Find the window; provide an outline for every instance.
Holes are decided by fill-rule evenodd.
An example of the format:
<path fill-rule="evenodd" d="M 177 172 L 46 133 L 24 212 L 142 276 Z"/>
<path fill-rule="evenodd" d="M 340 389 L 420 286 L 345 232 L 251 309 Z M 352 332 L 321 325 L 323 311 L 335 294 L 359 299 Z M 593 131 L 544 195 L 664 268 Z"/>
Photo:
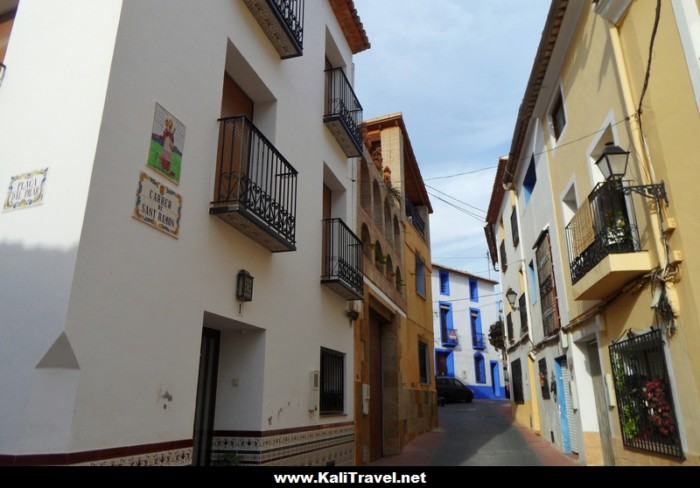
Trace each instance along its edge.
<path fill-rule="evenodd" d="M 440 290 L 440 294 L 449 296 L 450 292 L 449 272 L 445 270 L 440 270 L 439 272 Z"/>
<path fill-rule="evenodd" d="M 520 404 L 524 404 L 523 380 L 522 375 L 521 364 L 520 359 L 515 359 L 511 364 L 511 368 L 512 386 L 513 390 L 512 394 L 515 403 Z"/>
<path fill-rule="evenodd" d="M 512 233 L 513 247 L 517 247 L 519 240 L 519 234 L 517 214 L 517 208 L 513 207 L 510 219 L 511 229 Z"/>
<path fill-rule="evenodd" d="M 564 108 L 563 99 L 560 91 L 552 106 L 552 109 L 550 113 L 552 128 L 555 140 L 559 139 L 565 127 L 566 123 L 566 118 Z"/>
<path fill-rule="evenodd" d="M 441 343 L 445 346 L 454 346 L 456 343 L 456 335 L 454 331 L 453 320 L 452 303 L 440 302 L 439 308 L 440 312 Z"/>
<path fill-rule="evenodd" d="M 472 336 L 472 344 L 475 349 L 485 349 L 485 344 L 484 335 L 482 332 L 482 326 L 480 312 L 478 309 L 470 308 L 470 325 Z"/>
<path fill-rule="evenodd" d="M 539 381 L 541 389 L 542 397 L 544 399 L 550 399 L 549 381 L 548 376 L 547 363 L 545 358 L 539 360 L 538 364 L 539 374 Z"/>
<path fill-rule="evenodd" d="M 525 202 L 528 202 L 534 190 L 537 178 L 536 177 L 536 172 L 534 154 L 531 158 L 530 163 L 523 182 L 523 186 L 524 192 Z"/>
<path fill-rule="evenodd" d="M 416 254 L 415 261 L 415 265 L 416 293 L 421 295 L 424 299 L 426 295 L 425 278 L 425 265 L 423 260 Z"/>
<path fill-rule="evenodd" d="M 502 273 L 505 273 L 508 264 L 507 261 L 507 256 L 505 246 L 505 240 L 503 240 L 500 245 L 499 248 L 500 259 L 501 265 L 501 269 Z"/>
<path fill-rule="evenodd" d="M 486 373 L 484 357 L 481 353 L 474 353 L 474 363 L 476 383 L 482 384 L 486 384 Z"/>
<path fill-rule="evenodd" d="M 524 336 L 528 331 L 528 326 L 527 305 L 526 296 L 524 293 L 519 296 L 519 306 L 518 304 L 519 309 L 521 324 L 521 332 Z"/>
<path fill-rule="evenodd" d="M 469 284 L 470 300 L 473 302 L 478 302 L 479 300 L 478 285 L 478 281 L 474 278 L 470 278 L 469 280 Z"/>
<path fill-rule="evenodd" d="M 545 338 L 550 336 L 559 331 L 560 327 L 560 319 L 558 311 L 558 302 L 554 278 L 553 266 L 551 252 L 550 234 L 546 232 L 541 235 L 536 244 L 536 251 L 537 271 L 541 304 L 543 331 Z"/>
<path fill-rule="evenodd" d="M 428 346 L 426 342 L 419 341 L 418 348 L 418 358 L 419 364 L 420 384 L 430 384 L 429 375 L 429 355 Z"/>
<path fill-rule="evenodd" d="M 678 430 L 672 392 L 666 364 L 662 331 L 657 329 L 635 337 L 630 333 L 626 339 L 613 344 L 609 347 L 616 397 L 619 404 L 618 411 L 624 446 L 658 453 L 680 458 L 684 457 Z"/>
<path fill-rule="evenodd" d="M 344 382 L 345 370 L 344 366 L 345 354 L 325 348 L 321 348 L 321 355 L 320 384 L 320 414 L 327 414 L 342 413 L 344 410 Z"/>

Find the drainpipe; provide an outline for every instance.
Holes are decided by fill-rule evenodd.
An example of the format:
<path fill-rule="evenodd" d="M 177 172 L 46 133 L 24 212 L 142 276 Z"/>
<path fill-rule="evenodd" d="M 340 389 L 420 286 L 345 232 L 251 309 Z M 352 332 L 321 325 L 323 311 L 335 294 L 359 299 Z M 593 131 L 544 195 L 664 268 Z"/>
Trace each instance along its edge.
<path fill-rule="evenodd" d="M 610 22 L 609 27 L 610 38 L 613 51 L 613 58 L 620 81 L 620 88 L 622 93 L 626 113 L 635 115 L 629 119 L 630 136 L 635 152 L 639 158 L 639 168 L 641 172 L 642 184 L 651 184 L 656 182 L 655 174 L 647 144 L 645 138 L 638 121 L 640 114 L 636 114 L 636 108 L 630 89 L 630 84 L 618 28 Z M 650 225 L 655 244 L 655 249 L 658 261 L 663 270 L 669 263 L 664 239 L 661 228 L 663 221 L 661 215 L 661 204 L 658 200 L 656 205 L 650 205 L 650 216 L 658 221 L 659 225 Z M 675 287 L 671 288 L 666 287 L 667 296 L 672 307 L 674 316 L 678 317 L 679 313 L 678 296 Z"/>

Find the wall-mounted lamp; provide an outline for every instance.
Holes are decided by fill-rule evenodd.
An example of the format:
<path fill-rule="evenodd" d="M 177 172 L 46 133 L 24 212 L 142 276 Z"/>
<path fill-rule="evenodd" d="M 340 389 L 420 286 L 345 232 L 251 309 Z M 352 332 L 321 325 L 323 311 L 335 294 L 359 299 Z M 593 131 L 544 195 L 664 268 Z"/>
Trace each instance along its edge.
<path fill-rule="evenodd" d="M 506 294 L 506 297 L 513 311 L 518 311 L 520 307 L 515 306 L 517 298 L 517 294 L 511 287 Z"/>
<path fill-rule="evenodd" d="M 608 142 L 603 150 L 601 156 L 597 159 L 595 163 L 605 178 L 616 186 L 623 194 L 628 195 L 634 192 L 648 198 L 663 199 L 668 206 L 669 202 L 663 181 L 657 184 L 641 185 L 623 185 L 622 179 L 626 173 L 630 152 L 624 150 L 612 142 Z"/>
<path fill-rule="evenodd" d="M 238 301 L 244 302 L 248 302 L 252 301 L 253 286 L 253 282 L 254 278 L 245 270 L 243 269 L 238 272 L 237 278 L 236 297 Z"/>

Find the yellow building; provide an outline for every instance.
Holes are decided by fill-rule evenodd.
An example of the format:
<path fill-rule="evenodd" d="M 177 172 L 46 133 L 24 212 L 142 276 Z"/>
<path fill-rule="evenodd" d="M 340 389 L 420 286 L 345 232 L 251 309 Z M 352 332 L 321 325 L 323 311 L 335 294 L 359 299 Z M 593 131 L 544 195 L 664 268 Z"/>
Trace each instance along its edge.
<path fill-rule="evenodd" d="M 561 330 L 555 346 L 566 360 L 571 377 L 564 385 L 572 400 L 572 429 L 579 428 L 578 452 L 583 462 L 592 465 L 698 465 L 700 449 L 700 359 L 693 353 L 700 340 L 696 294 L 699 261 L 689 245 L 699 237 L 693 198 L 700 151 L 700 76 L 699 1 L 605 0 L 579 2 L 553 0 L 517 122 L 509 156 L 501 171 L 492 199 L 487 230 L 492 253 L 500 236 L 535 210 L 547 225 L 557 288 Z M 538 208 L 532 210 L 530 203 L 539 193 Z M 509 195 L 516 205 L 505 204 Z M 528 382 L 537 380 L 532 370 Z M 531 347 L 534 357 L 542 351 Z M 525 239 L 524 247 L 536 244 Z M 514 207 L 516 219 L 509 218 Z"/>
<path fill-rule="evenodd" d="M 432 298 L 430 280 L 429 215 L 432 210 L 401 113 L 365 120 L 365 150 L 356 173 L 359 184 L 358 225 L 364 252 L 365 298 L 359 320 L 355 321 L 356 464 L 363 465 L 387 455 L 397 454 L 416 436 L 437 426 L 437 409 L 433 365 Z"/>

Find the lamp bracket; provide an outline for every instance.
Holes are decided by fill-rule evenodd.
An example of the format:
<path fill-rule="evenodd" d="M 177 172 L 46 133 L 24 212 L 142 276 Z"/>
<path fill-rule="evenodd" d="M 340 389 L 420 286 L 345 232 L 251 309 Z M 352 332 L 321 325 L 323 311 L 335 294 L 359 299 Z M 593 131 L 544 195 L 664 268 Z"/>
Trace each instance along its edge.
<path fill-rule="evenodd" d="M 622 186 L 622 190 L 625 195 L 630 195 L 632 192 L 637 193 L 647 198 L 653 198 L 657 200 L 663 199 L 668 207 L 669 203 L 668 198 L 663 180 L 662 183 L 645 185 L 630 185 Z"/>

